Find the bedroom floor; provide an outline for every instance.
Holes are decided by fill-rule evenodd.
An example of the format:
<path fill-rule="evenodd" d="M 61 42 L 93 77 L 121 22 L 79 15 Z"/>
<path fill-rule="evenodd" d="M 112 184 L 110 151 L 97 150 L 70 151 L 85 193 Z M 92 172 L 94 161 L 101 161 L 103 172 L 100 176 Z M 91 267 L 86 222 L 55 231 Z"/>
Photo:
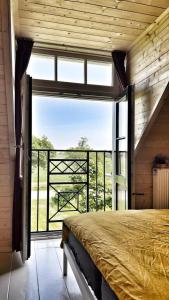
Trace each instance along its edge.
<path fill-rule="evenodd" d="M 17 253 L 12 255 L 7 253 L 0 253 L 0 300 L 64 300 L 83 300 L 82 296 L 70 267 L 68 265 L 68 274 L 67 278 L 63 278 L 62 273 L 62 249 L 60 249 L 60 239 L 48 239 L 46 240 L 32 241 L 31 246 L 31 252 L 32 250 L 31 258 L 23 265 L 19 254 Z"/>

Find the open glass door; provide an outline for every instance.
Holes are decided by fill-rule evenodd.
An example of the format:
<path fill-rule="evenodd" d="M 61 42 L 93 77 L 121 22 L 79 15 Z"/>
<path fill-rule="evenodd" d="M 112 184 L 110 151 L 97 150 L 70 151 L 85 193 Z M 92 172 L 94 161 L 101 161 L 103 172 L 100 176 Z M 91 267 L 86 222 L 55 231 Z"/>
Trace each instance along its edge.
<path fill-rule="evenodd" d="M 133 124 L 132 120 L 133 114 L 133 86 L 128 86 L 121 96 L 117 100 L 115 106 L 115 139 L 114 143 L 115 147 L 115 183 L 115 199 L 116 203 L 115 205 L 117 210 L 125 210 L 131 208 L 131 193 L 132 171 L 132 165 L 133 143 Z"/>
<path fill-rule="evenodd" d="M 32 124 L 31 120 L 32 112 L 31 113 L 32 107 L 32 79 L 28 76 L 24 74 L 22 81 L 22 136 L 21 163 L 21 173 L 20 175 L 22 179 L 22 241 L 21 250 L 22 258 L 23 262 L 30 257 L 30 222 L 31 200 L 31 149 L 32 133 L 31 124 Z"/>

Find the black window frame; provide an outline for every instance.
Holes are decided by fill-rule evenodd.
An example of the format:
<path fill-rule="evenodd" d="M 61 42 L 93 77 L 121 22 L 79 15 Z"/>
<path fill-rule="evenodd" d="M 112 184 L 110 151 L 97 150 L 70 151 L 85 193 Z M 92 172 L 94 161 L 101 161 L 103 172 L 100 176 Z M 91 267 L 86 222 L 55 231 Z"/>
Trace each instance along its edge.
<path fill-rule="evenodd" d="M 86 97 L 93 97 L 112 100 L 117 95 L 115 71 L 111 56 L 103 55 L 96 55 L 76 53 L 63 51 L 57 51 L 53 49 L 33 49 L 32 54 L 42 56 L 53 56 L 55 59 L 54 67 L 55 69 L 55 80 L 48 80 L 34 79 L 34 77 L 32 81 L 33 85 L 33 94 L 44 94 L 53 96 L 58 94 L 61 95 L 76 96 L 85 98 Z M 78 83 L 70 82 L 58 81 L 58 76 L 57 67 L 58 63 L 57 61 L 57 57 L 62 57 L 76 59 L 80 59 L 84 60 L 84 83 Z M 112 63 L 112 85 L 110 86 L 101 85 L 93 84 L 87 84 L 87 61 L 103 62 Z"/>
<path fill-rule="evenodd" d="M 127 187 L 128 185 L 127 194 L 127 209 L 131 209 L 132 207 L 132 182 L 133 166 L 134 144 L 134 86 L 130 85 L 123 92 L 116 100 L 116 106 L 115 119 L 116 117 L 115 124 L 116 128 L 115 133 L 116 133 L 115 144 L 115 175 L 119 176 L 123 176 L 119 173 L 119 160 L 118 162 L 119 156 L 118 157 L 119 149 L 119 140 L 123 140 L 123 137 L 119 137 L 119 103 L 124 100 L 122 99 L 125 97 L 128 104 L 128 112 L 127 114 L 128 118 L 127 139 L 127 175 L 126 173 L 127 179 Z M 116 181 L 115 192 L 116 196 L 115 203 L 116 210 L 118 210 L 118 184 Z M 126 200 L 125 202 L 125 210 L 126 208 Z"/>

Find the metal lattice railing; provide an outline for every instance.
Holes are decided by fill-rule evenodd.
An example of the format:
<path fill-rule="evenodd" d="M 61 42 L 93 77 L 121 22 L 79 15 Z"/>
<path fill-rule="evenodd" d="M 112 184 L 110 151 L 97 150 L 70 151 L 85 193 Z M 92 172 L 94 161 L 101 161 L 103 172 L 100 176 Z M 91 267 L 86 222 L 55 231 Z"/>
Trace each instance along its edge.
<path fill-rule="evenodd" d="M 67 217 L 89 211 L 108 210 L 112 210 L 112 151 L 80 150 L 60 150 L 32 149 L 32 181 L 31 204 L 31 232 L 47 232 L 61 229 L 63 219 Z"/>

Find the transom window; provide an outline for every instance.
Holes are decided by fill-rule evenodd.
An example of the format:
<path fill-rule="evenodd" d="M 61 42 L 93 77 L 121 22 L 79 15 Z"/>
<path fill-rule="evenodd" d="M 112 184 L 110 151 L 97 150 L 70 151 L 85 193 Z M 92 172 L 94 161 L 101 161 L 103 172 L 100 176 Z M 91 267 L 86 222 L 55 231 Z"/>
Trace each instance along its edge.
<path fill-rule="evenodd" d="M 65 56 L 59 56 L 39 54 L 32 54 L 28 67 L 27 72 L 33 79 L 48 80 L 53 81 L 64 82 L 85 84 L 92 85 L 109 86 L 113 86 L 113 74 L 112 69 L 113 69 L 111 61 L 92 60 L 87 58 L 80 58 Z"/>
<path fill-rule="evenodd" d="M 57 79 L 58 81 L 69 82 L 80 83 L 84 83 L 84 60 L 67 57 L 57 57 Z"/>
<path fill-rule="evenodd" d="M 108 86 L 112 86 L 112 63 L 107 62 L 89 61 L 88 59 L 87 64 L 87 83 L 90 84 L 103 85 Z"/>
<path fill-rule="evenodd" d="M 31 57 L 27 70 L 27 74 L 28 74 L 35 79 L 51 80 L 55 80 L 55 58 L 54 56 L 40 55 L 36 55 L 32 54 Z"/>

